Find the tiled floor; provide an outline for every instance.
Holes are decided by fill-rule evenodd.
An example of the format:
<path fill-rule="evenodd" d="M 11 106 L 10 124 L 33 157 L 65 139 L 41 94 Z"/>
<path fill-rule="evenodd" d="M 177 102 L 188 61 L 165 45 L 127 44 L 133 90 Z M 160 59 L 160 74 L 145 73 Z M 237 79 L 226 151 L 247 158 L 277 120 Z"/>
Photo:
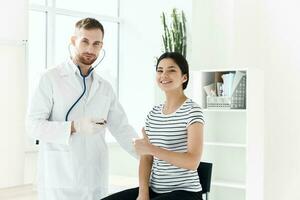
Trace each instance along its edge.
<path fill-rule="evenodd" d="M 37 195 L 36 188 L 32 185 L 24 185 L 22 186 L 14 187 L 10 188 L 0 189 L 0 200 L 37 200 Z M 113 193 L 119 191 L 129 188 L 136 187 L 138 186 L 138 179 L 135 177 L 112 176 L 111 176 L 109 181 L 110 181 L 109 193 Z"/>

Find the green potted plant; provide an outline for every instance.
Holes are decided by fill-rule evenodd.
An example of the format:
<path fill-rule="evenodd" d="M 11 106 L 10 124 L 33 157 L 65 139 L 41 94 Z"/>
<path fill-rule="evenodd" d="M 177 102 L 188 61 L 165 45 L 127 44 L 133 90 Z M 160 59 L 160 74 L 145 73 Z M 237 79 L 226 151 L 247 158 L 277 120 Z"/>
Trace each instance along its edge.
<path fill-rule="evenodd" d="M 182 11 L 179 13 L 175 7 L 172 11 L 171 16 L 171 22 L 168 26 L 166 18 L 166 14 L 163 12 L 161 16 L 162 21 L 164 30 L 164 32 L 162 36 L 164 48 L 165 53 L 166 52 L 177 52 L 181 53 L 185 58 L 186 56 L 186 45 L 187 41 L 186 34 L 186 20 L 184 12 Z"/>

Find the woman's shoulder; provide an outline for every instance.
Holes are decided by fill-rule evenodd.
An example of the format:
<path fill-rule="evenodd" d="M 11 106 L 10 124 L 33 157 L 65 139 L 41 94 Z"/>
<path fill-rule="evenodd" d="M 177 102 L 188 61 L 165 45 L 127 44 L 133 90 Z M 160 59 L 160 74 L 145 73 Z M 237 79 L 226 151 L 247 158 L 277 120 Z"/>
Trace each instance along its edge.
<path fill-rule="evenodd" d="M 202 109 L 199 105 L 199 104 L 195 102 L 191 99 L 190 98 L 188 102 L 187 100 L 187 106 L 188 104 L 189 108 L 187 112 L 187 117 L 188 115 L 187 121 L 188 119 L 187 126 L 188 126 L 193 123 L 195 122 L 199 122 L 203 124 L 204 124 L 204 118 Z"/>
<path fill-rule="evenodd" d="M 161 111 L 161 110 L 163 106 L 163 105 L 161 102 L 160 104 L 154 105 L 150 111 L 149 110 L 149 114 L 156 113 L 162 112 Z"/>
<path fill-rule="evenodd" d="M 196 110 L 194 109 L 198 110 L 202 110 L 202 109 L 198 103 L 189 98 L 188 98 L 185 103 L 184 106 L 184 107 L 187 111 Z"/>

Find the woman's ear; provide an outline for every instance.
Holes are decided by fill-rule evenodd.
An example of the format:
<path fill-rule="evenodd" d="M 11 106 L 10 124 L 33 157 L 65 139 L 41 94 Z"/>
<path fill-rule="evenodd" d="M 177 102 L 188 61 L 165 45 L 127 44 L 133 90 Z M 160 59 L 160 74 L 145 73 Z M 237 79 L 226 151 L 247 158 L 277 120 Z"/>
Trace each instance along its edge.
<path fill-rule="evenodd" d="M 187 81 L 187 75 L 185 73 L 183 76 L 183 83 Z"/>

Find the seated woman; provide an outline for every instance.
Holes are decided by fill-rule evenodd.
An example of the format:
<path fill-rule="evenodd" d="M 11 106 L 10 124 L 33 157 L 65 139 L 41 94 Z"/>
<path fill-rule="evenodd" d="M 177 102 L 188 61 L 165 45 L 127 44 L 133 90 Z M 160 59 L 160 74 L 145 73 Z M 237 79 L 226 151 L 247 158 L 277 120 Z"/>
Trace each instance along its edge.
<path fill-rule="evenodd" d="M 154 107 L 147 116 L 145 126 L 143 130 L 143 139 L 137 139 L 134 143 L 136 151 L 140 156 L 139 171 L 139 187 L 123 191 L 104 198 L 104 200 L 177 200 L 202 200 L 201 186 L 198 175 L 197 170 L 201 157 L 203 145 L 203 125 L 204 123 L 203 114 L 200 107 L 192 100 L 185 96 L 184 90 L 187 86 L 189 78 L 189 70 L 187 61 L 181 54 L 173 52 L 168 52 L 161 55 L 157 62 L 156 69 L 156 80 L 159 87 L 165 94 L 166 99 L 164 103 Z"/>

